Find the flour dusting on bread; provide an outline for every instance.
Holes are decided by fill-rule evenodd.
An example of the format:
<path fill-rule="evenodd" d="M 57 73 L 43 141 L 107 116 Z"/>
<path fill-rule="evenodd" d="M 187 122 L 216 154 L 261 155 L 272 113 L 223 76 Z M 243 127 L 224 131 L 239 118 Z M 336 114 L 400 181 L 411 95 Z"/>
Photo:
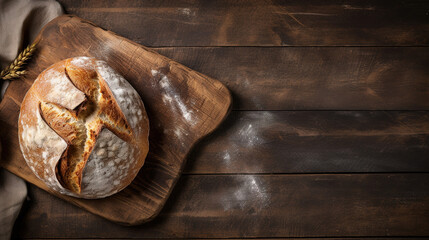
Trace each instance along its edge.
<path fill-rule="evenodd" d="M 74 58 L 69 62 L 73 65 L 80 68 L 87 69 L 93 69 L 94 67 L 92 63 L 93 63 L 93 58 L 87 57 L 76 57 L 78 58 Z"/>
<path fill-rule="evenodd" d="M 134 149 L 133 149 L 132 145 L 124 141 L 107 129 L 103 129 L 99 135 L 96 142 L 83 173 L 82 186 L 82 194 L 98 196 L 102 196 L 115 190 L 115 188 L 127 175 L 126 169 L 135 164 L 136 159 L 132 158 Z M 120 167 L 114 168 L 115 165 Z"/>
<path fill-rule="evenodd" d="M 120 75 L 113 70 L 106 62 L 87 57 L 80 57 L 65 60 L 53 65 L 39 75 L 26 95 L 22 104 L 19 122 L 20 144 L 24 157 L 31 170 L 54 191 L 72 196 L 86 198 L 99 198 L 109 196 L 121 190 L 131 183 L 142 166 L 148 151 L 148 135 L 149 129 L 148 120 L 144 106 L 139 95 L 129 83 Z"/>
<path fill-rule="evenodd" d="M 85 98 L 84 94 L 73 85 L 69 80 L 64 71 L 60 72 L 53 69 L 49 69 L 51 70 L 46 71 L 44 75 L 45 82 L 50 84 L 46 87 L 52 89 L 44 95 L 44 99 L 48 102 L 53 102 L 65 107 L 69 109 L 73 109 L 83 102 Z"/>
<path fill-rule="evenodd" d="M 34 113 L 36 120 L 36 124 L 32 125 L 26 124 L 22 124 L 21 139 L 22 137 L 21 149 L 26 159 L 37 158 L 35 154 L 37 149 L 44 149 L 41 156 L 41 161 L 31 161 L 27 162 L 30 167 L 39 179 L 46 179 L 48 186 L 57 190 L 61 189 L 57 187 L 59 183 L 55 177 L 55 168 L 58 160 L 66 149 L 68 144 L 54 131 L 50 128 L 42 118 L 38 109 L 36 109 Z M 25 115 L 20 117 L 25 119 Z"/>
<path fill-rule="evenodd" d="M 138 94 L 126 80 L 103 61 L 96 61 L 96 70 L 106 82 L 113 94 L 116 100 L 122 111 L 126 117 L 131 126 L 132 130 L 139 133 L 143 129 L 137 125 L 143 119 L 143 115 L 141 110 L 143 106 L 143 102 L 139 101 L 140 97 Z M 130 91 L 131 88 L 134 91 Z"/>

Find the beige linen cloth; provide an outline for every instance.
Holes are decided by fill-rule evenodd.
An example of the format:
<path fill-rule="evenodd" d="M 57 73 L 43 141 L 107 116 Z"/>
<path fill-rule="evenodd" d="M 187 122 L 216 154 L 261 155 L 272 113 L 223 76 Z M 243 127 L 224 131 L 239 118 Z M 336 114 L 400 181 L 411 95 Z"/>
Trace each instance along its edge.
<path fill-rule="evenodd" d="M 44 25 L 54 18 L 63 14 L 61 6 L 55 0 L 0 0 L 0 68 L 2 69 L 11 63 L 19 53 L 21 51 L 34 40 L 38 33 Z M 0 168 L 0 239 L 10 239 L 13 226 L 27 193 L 26 185 L 23 180 L 8 172 Z M 0 100 L 2 99 L 8 83 L 0 83 L 1 89 Z M 9 147 L 3 143 L 2 144 L 3 149 Z"/>

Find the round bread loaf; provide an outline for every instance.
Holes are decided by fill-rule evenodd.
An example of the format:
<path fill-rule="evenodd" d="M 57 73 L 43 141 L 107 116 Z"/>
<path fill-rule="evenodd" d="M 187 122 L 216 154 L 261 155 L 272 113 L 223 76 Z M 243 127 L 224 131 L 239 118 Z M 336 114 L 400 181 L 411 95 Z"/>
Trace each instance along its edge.
<path fill-rule="evenodd" d="M 45 182 L 49 188 L 62 194 L 83 198 L 102 198 L 114 194 L 123 189 L 131 183 L 144 163 L 149 147 L 148 139 L 149 131 L 149 121 L 142 101 L 139 95 L 129 83 L 103 61 L 87 57 L 76 57 L 61 61 L 49 67 L 39 75 L 25 96 L 21 106 L 19 121 L 19 137 L 20 147 L 27 164 L 38 178 Z"/>

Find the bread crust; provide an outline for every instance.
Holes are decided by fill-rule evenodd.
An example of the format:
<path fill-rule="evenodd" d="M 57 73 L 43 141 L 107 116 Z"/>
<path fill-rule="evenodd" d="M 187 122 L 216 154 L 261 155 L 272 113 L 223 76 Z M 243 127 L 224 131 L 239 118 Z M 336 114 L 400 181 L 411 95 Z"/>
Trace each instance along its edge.
<path fill-rule="evenodd" d="M 61 61 L 51 66 L 40 74 L 27 93 L 22 102 L 18 125 L 20 146 L 24 157 L 28 165 L 38 178 L 45 182 L 51 189 L 60 193 L 76 197 L 87 198 L 100 198 L 109 196 L 121 190 L 130 184 L 144 163 L 149 147 L 148 139 L 149 131 L 149 121 L 141 98 L 132 86 L 121 76 L 103 61 L 86 57 L 76 57 Z"/>

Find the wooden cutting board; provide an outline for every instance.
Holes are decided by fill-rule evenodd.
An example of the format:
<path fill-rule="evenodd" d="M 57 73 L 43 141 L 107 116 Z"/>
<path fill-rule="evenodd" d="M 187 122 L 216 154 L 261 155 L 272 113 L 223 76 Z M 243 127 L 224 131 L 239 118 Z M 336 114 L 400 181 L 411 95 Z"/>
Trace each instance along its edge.
<path fill-rule="evenodd" d="M 112 221 L 127 225 L 141 224 L 154 218 L 161 210 L 179 177 L 186 161 L 187 156 L 193 146 L 202 138 L 214 130 L 223 120 L 230 110 L 232 100 L 228 89 L 219 82 L 190 69 L 147 48 L 96 26 L 92 23 L 74 16 L 65 15 L 55 19 L 45 26 L 36 39 L 37 47 L 35 55 L 26 68 L 28 72 L 26 76 L 11 83 L 0 106 L 0 137 L 2 141 L 3 151 L 0 164 L 11 172 L 47 191 L 78 206 Z M 17 124 L 21 101 L 34 80 L 44 69 L 61 60 L 78 56 L 90 56 L 104 60 L 127 79 L 139 93 L 146 107 L 150 121 L 150 150 L 145 164 L 132 184 L 119 193 L 107 198 L 95 200 L 86 200 L 60 195 L 49 190 L 31 171 L 27 166 L 20 151 L 17 133 Z M 170 80 L 170 85 L 160 84 L 160 80 L 165 74 Z"/>

